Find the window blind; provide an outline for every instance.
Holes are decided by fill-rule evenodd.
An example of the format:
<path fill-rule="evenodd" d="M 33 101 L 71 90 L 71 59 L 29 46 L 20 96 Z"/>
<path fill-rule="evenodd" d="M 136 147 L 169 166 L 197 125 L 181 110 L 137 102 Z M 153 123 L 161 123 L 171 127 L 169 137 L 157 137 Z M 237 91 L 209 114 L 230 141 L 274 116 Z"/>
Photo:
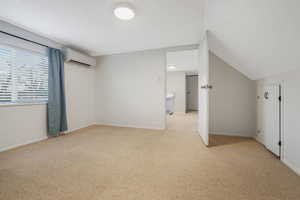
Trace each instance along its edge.
<path fill-rule="evenodd" d="M 17 104 L 32 103 L 47 102 L 48 98 L 48 58 L 46 55 L 35 52 L 28 50 L 7 45 L 0 44 L 0 104 Z"/>

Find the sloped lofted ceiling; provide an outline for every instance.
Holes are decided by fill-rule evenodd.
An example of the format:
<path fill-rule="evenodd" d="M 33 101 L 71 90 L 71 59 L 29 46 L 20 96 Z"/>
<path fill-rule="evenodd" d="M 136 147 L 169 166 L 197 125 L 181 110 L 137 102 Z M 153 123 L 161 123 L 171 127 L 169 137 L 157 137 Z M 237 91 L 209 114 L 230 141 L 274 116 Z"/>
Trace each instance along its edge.
<path fill-rule="evenodd" d="M 225 61 L 252 79 L 258 79 L 300 68 L 300 11 L 299 13 L 300 4 L 300 0 L 229 0 L 225 1 L 215 0 L 206 0 L 205 19 L 207 27 L 209 31 L 209 42 L 210 50 L 220 57 Z"/>
<path fill-rule="evenodd" d="M 111 54 L 142 50 L 184 45 L 199 43 L 200 38 L 203 28 L 203 4 L 204 0 L 104 0 L 19 0 L 1 0 L 0 11 L 0 19 L 51 39 L 57 42 L 89 52 L 93 55 L 98 55 Z M 136 17 L 130 21 L 123 21 L 116 19 L 113 13 L 114 6 L 120 2 L 130 2 L 136 11 Z"/>
<path fill-rule="evenodd" d="M 209 30 L 209 42 L 210 50 L 225 61 L 252 79 L 257 79 L 299 68 L 300 48 L 300 0 L 294 0 L 159 0 L 124 0 L 131 3 L 136 9 L 137 16 L 132 21 L 124 22 L 117 19 L 113 16 L 113 7 L 119 0 L 46 0 L 42 1 L 38 0 L 1 0 L 0 13 L 0 19 L 51 39 L 71 47 L 86 51 L 93 55 L 111 54 L 150 49 L 199 43 L 204 27 Z"/>

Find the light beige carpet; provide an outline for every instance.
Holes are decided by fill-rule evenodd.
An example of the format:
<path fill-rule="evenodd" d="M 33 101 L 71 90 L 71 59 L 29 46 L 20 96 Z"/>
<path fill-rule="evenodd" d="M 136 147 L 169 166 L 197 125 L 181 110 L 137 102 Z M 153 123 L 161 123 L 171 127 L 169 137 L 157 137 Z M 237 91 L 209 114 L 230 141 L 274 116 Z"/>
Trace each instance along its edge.
<path fill-rule="evenodd" d="M 167 129 L 171 131 L 191 132 L 196 132 L 198 128 L 198 112 L 192 111 L 194 112 L 182 113 L 175 113 L 172 115 L 167 115 Z"/>
<path fill-rule="evenodd" d="M 222 144 L 208 148 L 204 147 L 198 135 L 192 132 L 184 131 L 159 131 L 138 129 L 107 127 L 93 127 L 69 135 L 47 140 L 6 152 L 0 153 L 0 200 L 7 200 L 157 200 L 291 200 L 300 200 L 300 178 L 283 164 L 275 158 L 259 144 L 251 139 L 231 138 L 222 138 Z"/>

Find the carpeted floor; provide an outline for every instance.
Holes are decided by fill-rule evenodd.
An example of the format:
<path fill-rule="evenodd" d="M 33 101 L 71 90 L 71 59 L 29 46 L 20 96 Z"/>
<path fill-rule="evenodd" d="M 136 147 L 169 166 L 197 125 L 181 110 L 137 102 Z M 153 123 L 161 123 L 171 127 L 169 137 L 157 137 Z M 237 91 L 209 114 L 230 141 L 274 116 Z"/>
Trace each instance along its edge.
<path fill-rule="evenodd" d="M 300 177 L 294 173 L 256 142 L 251 139 L 218 136 L 213 147 L 207 148 L 203 145 L 198 135 L 193 132 L 185 131 L 159 131 L 127 128 L 105 127 L 92 127 L 68 135 L 48 140 L 9 151 L 0 153 L 0 200 L 7 200 L 157 200 L 292 200 L 300 200 Z M 219 146 L 217 143 L 219 138 L 222 142 Z"/>
<path fill-rule="evenodd" d="M 196 132 L 198 128 L 198 112 L 192 111 L 194 112 L 182 113 L 175 113 L 172 115 L 167 115 L 167 129 L 171 131 L 191 132 Z"/>

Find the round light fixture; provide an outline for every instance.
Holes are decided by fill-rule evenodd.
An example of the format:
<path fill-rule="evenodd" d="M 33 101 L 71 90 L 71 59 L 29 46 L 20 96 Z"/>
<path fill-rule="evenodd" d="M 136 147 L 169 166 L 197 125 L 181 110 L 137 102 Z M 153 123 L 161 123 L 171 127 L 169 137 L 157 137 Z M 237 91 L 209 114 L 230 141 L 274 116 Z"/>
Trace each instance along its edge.
<path fill-rule="evenodd" d="M 114 14 L 118 19 L 125 20 L 130 20 L 134 18 L 135 17 L 135 13 L 133 7 L 126 3 L 121 3 L 117 5 L 114 9 Z"/>
<path fill-rule="evenodd" d="M 168 69 L 172 70 L 176 69 L 176 67 L 172 65 L 167 67 L 169 68 Z"/>

